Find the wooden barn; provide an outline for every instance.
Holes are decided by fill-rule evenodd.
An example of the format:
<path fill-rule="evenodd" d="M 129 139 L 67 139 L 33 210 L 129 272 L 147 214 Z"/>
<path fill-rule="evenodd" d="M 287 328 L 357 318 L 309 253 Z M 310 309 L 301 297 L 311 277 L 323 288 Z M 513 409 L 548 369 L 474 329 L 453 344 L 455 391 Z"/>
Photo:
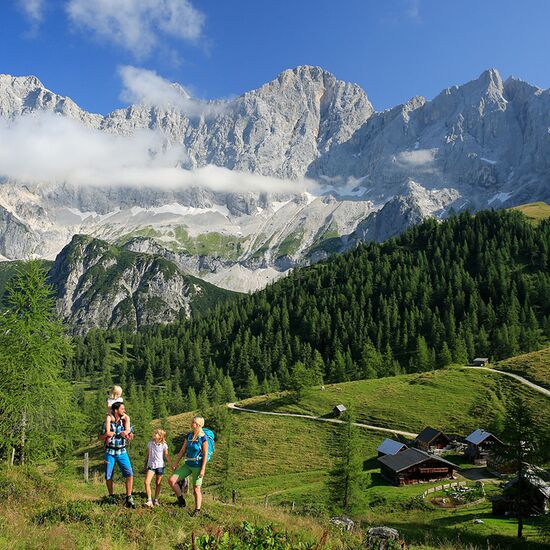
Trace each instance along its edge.
<path fill-rule="evenodd" d="M 419 449 L 430 452 L 432 452 L 445 449 L 450 443 L 450 438 L 448 437 L 441 431 L 431 427 L 427 427 L 415 438 L 415 446 Z"/>
<path fill-rule="evenodd" d="M 440 457 L 436 456 L 415 448 L 409 448 L 393 455 L 387 455 L 377 458 L 381 465 L 381 474 L 386 480 L 395 485 L 403 485 L 442 480 L 454 478 L 455 471 L 459 469 L 456 465 Z"/>
<path fill-rule="evenodd" d="M 517 476 L 502 486 L 503 491 L 502 495 L 492 498 L 492 508 L 493 514 L 503 516 L 516 516 L 519 508 L 522 516 L 536 516 L 548 513 L 550 506 L 550 484 L 544 481 L 541 477 L 531 474 L 523 476 L 519 503 L 518 500 L 519 478 Z"/>
<path fill-rule="evenodd" d="M 390 455 L 394 455 L 408 448 L 406 445 L 407 444 L 387 438 L 381 443 L 377 449 L 378 456 Z"/>
<path fill-rule="evenodd" d="M 477 464 L 486 464 L 493 448 L 503 443 L 494 435 L 481 429 L 477 429 L 467 436 L 465 440 L 467 446 L 464 452 L 464 456 L 469 460 Z"/>

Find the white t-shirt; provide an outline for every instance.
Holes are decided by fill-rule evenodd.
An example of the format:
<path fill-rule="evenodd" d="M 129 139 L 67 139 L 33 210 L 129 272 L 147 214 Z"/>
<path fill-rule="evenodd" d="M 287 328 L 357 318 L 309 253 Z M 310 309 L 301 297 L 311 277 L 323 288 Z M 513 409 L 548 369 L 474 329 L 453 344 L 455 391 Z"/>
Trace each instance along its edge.
<path fill-rule="evenodd" d="M 148 444 L 148 458 L 147 467 L 152 469 L 163 468 L 164 466 L 164 451 L 169 448 L 166 443 L 158 444 L 151 440 Z"/>
<path fill-rule="evenodd" d="M 113 404 L 118 402 L 122 403 L 123 402 L 123 398 L 122 397 L 114 398 L 109 397 L 108 399 L 107 397 L 107 406 L 110 411 Z"/>

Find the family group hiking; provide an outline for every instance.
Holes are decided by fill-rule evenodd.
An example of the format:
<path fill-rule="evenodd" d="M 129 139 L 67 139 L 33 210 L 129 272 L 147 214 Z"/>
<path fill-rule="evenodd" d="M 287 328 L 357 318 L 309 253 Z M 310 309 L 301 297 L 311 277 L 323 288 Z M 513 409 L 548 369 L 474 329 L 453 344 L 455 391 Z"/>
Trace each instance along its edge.
<path fill-rule="evenodd" d="M 144 467 L 145 473 L 145 490 L 147 499 L 145 506 L 152 508 L 159 505 L 159 499 L 166 462 L 171 472 L 168 483 L 177 498 L 177 505 L 182 508 L 187 505 L 182 490 L 186 481 L 190 478 L 193 488 L 195 506 L 192 516 L 200 515 L 202 500 L 201 490 L 207 463 L 214 450 L 214 432 L 204 427 L 204 417 L 196 416 L 191 420 L 190 431 L 186 434 L 181 448 L 174 460 L 171 459 L 166 440 L 166 432 L 161 429 L 155 429 L 148 444 Z M 113 478 L 115 464 L 118 466 L 125 481 L 126 495 L 126 507 L 135 508 L 136 504 L 132 493 L 134 476 L 133 469 L 126 444 L 134 439 L 134 430 L 130 418 L 125 409 L 120 386 L 114 386 L 107 401 L 107 414 L 99 437 L 104 443 L 104 455 L 105 479 L 109 495 L 108 502 L 112 504 L 116 503 Z M 152 498 L 151 483 L 155 477 L 154 499 Z"/>

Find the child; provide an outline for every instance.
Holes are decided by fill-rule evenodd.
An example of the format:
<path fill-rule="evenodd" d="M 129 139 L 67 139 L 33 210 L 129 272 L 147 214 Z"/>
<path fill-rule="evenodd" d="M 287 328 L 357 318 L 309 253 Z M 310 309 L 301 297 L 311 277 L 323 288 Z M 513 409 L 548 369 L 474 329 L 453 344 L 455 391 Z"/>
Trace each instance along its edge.
<path fill-rule="evenodd" d="M 144 481 L 147 498 L 146 506 L 150 508 L 159 505 L 159 497 L 161 489 L 161 482 L 165 467 L 164 459 L 166 459 L 171 466 L 171 461 L 166 440 L 166 432 L 160 428 L 153 431 L 152 437 L 147 446 L 147 456 L 145 464 L 146 476 Z M 153 475 L 156 475 L 155 496 L 154 500 L 151 499 L 151 489 L 150 485 Z"/>
<path fill-rule="evenodd" d="M 122 388 L 115 384 L 112 388 L 110 396 L 106 399 L 107 410 L 107 414 L 105 424 L 107 432 L 110 432 L 111 421 L 114 420 L 112 409 L 112 404 L 119 402 L 123 403 L 122 392 Z M 124 427 L 124 434 L 130 434 L 130 420 L 129 416 L 125 414 L 123 417 Z M 109 443 L 109 439 L 105 439 L 105 447 L 107 447 Z"/>

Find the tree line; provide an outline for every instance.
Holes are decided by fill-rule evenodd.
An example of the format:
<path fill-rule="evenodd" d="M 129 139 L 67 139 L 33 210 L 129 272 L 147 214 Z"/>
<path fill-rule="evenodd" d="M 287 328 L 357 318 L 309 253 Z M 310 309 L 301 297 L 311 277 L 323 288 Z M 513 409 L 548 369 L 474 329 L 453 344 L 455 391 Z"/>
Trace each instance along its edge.
<path fill-rule="evenodd" d="M 235 298 L 192 317 L 169 325 L 145 327 L 134 333 L 119 331 L 92 331 L 82 338 L 75 338 L 75 353 L 67 363 L 65 372 L 68 380 L 86 380 L 104 391 L 114 377 L 144 410 L 157 417 L 278 390 L 295 389 L 324 382 L 338 382 L 431 370 L 453 363 L 466 363 L 476 355 L 499 359 L 540 348 L 550 337 L 550 221 L 532 226 L 521 213 L 512 211 L 485 211 L 473 216 L 466 212 L 442 222 L 431 219 L 382 244 L 366 243 L 349 252 L 295 272 L 255 294 Z"/>

